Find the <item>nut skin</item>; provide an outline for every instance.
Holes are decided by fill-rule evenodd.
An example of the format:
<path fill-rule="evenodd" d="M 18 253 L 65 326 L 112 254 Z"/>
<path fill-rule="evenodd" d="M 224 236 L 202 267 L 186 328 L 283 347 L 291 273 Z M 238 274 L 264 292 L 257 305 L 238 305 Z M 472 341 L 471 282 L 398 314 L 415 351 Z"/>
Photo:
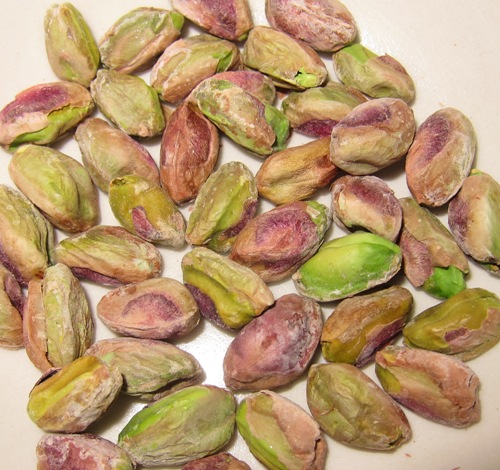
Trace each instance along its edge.
<path fill-rule="evenodd" d="M 176 12 L 160 8 L 146 7 L 140 7 L 132 10 L 120 17 L 105 33 L 99 41 L 99 48 L 101 55 L 102 63 L 109 69 L 128 74 L 142 71 L 150 67 L 167 47 L 180 36 L 184 23 L 184 17 Z"/>
<path fill-rule="evenodd" d="M 200 318 L 200 313 L 196 302 L 186 287 L 179 281 L 169 278 L 159 277 L 115 288 L 104 295 L 97 304 L 96 312 L 101 321 L 110 329 L 120 335 L 146 339 L 162 340 L 182 337 L 188 334 L 198 325 Z"/>
<path fill-rule="evenodd" d="M 244 462 L 238 459 L 228 452 L 221 452 L 213 455 L 192 461 L 183 466 L 181 470 L 251 470 L 249 466 Z"/>
<path fill-rule="evenodd" d="M 6 349 L 18 349 L 24 346 L 23 335 L 23 321 L 22 314 L 25 303 L 25 299 L 24 294 L 19 284 L 12 273 L 0 263 L 0 347 Z"/>
<path fill-rule="evenodd" d="M 426 292 L 438 298 L 448 298 L 466 288 L 465 277 L 469 270 L 467 258 L 458 245 L 450 231 L 437 217 L 426 208 L 418 204 L 415 199 L 408 197 L 399 199 L 403 212 L 403 228 L 399 242 L 402 251 L 404 271 L 406 276 L 413 286 L 420 287 Z"/>
<path fill-rule="evenodd" d="M 493 347 L 500 341 L 500 300 L 496 294 L 485 289 L 479 288 L 467 288 L 453 296 L 425 310 L 413 318 L 403 329 L 403 336 L 405 344 L 411 347 L 430 350 L 458 357 L 465 361 L 470 360 L 479 356 Z"/>
<path fill-rule="evenodd" d="M 234 396 L 225 389 L 207 385 L 198 385 L 182 389 L 159 400 L 137 412 L 123 428 L 118 437 L 118 445 L 128 452 L 140 466 L 170 466 L 181 465 L 193 460 L 215 453 L 224 447 L 230 440 L 235 430 L 235 421 L 236 401 Z"/>
<path fill-rule="evenodd" d="M 330 156 L 333 164 L 351 175 L 368 175 L 394 164 L 404 157 L 413 140 L 416 126 L 412 109 L 403 100 L 392 98 L 379 98 L 368 101 L 357 106 L 332 129 L 331 138 Z"/>
<path fill-rule="evenodd" d="M 379 291 L 342 300 L 325 322 L 321 336 L 321 347 L 324 358 L 331 362 L 352 364 L 358 367 L 363 367 L 373 361 L 376 351 L 380 349 L 392 341 L 401 331 L 410 318 L 413 304 L 413 296 L 408 289 L 398 286 L 393 286 Z"/>
<path fill-rule="evenodd" d="M 274 297 L 272 292 L 262 279 L 251 269 L 236 262 L 205 247 L 197 247 L 183 256 L 181 264 L 183 276 L 183 281 L 195 299 L 203 316 L 221 328 L 240 329 L 274 303 Z"/>
<path fill-rule="evenodd" d="M 307 199 L 314 195 L 316 191 L 330 184 L 338 173 L 338 169 L 332 163 L 329 155 L 330 137 L 323 137 L 303 144 L 281 150 L 266 158 L 255 175 L 258 192 L 263 197 L 277 205 L 286 204 L 295 201 Z"/>
<path fill-rule="evenodd" d="M 229 255 L 230 259 L 250 268 L 255 272 L 266 282 L 272 282 L 281 280 L 290 276 L 305 262 L 315 254 L 323 240 L 326 232 L 331 224 L 330 210 L 325 206 L 315 201 L 296 201 L 276 207 L 260 214 L 249 221 L 237 236 L 233 244 Z"/>
<path fill-rule="evenodd" d="M 256 318 L 242 329 L 230 344 L 226 352 L 223 363 L 225 385 L 231 389 L 256 391 L 276 388 L 291 383 L 305 371 L 312 359 L 318 345 L 323 324 L 320 304 L 316 302 L 296 294 L 286 294 L 276 300 L 275 305 Z"/>
<path fill-rule="evenodd" d="M 459 428 L 468 427 L 480 420 L 479 381 L 477 376 L 470 368 L 457 358 L 431 351 L 408 348 L 397 346 L 389 346 L 376 354 L 376 373 L 384 389 L 396 400 L 405 407 L 426 418 L 444 425 Z"/>
<path fill-rule="evenodd" d="M 298 293 L 322 302 L 344 299 L 387 282 L 400 270 L 402 261 L 401 251 L 396 244 L 380 236 L 367 232 L 357 232 L 324 243 L 315 255 L 303 264 L 292 276 L 293 281 Z"/>
<path fill-rule="evenodd" d="M 317 424 L 305 410 L 290 400 L 272 391 L 263 390 L 247 396 L 241 401 L 237 409 L 236 418 L 238 430 L 248 446 L 251 453 L 269 469 L 277 470 L 285 468 L 291 470 L 319 470 L 324 468 L 327 449 L 327 444 Z"/>
<path fill-rule="evenodd" d="M 353 447 L 370 450 L 389 451 L 399 447 L 411 439 L 411 430 L 410 425 L 403 411 L 389 395 L 363 372 L 353 365 L 341 363 L 331 363 L 327 364 L 314 364 L 309 370 L 306 389 L 308 406 L 313 416 L 324 432 L 335 440 Z"/>
<path fill-rule="evenodd" d="M 443 108 L 430 115 L 417 129 L 414 140 L 408 151 L 405 162 L 405 168 L 407 184 L 417 203 L 432 207 L 442 206 L 451 200 L 459 190 L 470 171 L 475 157 L 476 147 L 476 137 L 471 121 L 459 110 L 452 108 Z"/>

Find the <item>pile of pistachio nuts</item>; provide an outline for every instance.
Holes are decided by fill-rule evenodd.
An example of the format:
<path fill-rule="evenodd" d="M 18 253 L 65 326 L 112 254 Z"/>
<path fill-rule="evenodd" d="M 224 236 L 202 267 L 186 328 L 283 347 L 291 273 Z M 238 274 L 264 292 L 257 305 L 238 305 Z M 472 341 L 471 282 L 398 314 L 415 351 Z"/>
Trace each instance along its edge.
<path fill-rule="evenodd" d="M 56 79 L 22 90 L 0 110 L 0 142 L 8 159 L 9 184 L 0 184 L 0 270 L 1 276 L 0 347 L 23 350 L 40 375 L 26 399 L 27 416 L 44 434 L 34 449 L 39 469 L 78 468 L 128 469 L 148 467 L 247 469 L 251 466 L 233 452 L 235 438 L 267 469 L 323 469 L 335 465 L 335 450 L 339 445 L 378 452 L 391 452 L 412 440 L 411 413 L 442 426 L 466 429 L 481 420 L 480 378 L 466 362 L 484 354 L 500 341 L 500 298 L 488 288 L 467 286 L 471 263 L 495 276 L 500 268 L 496 234 L 500 219 L 500 186 L 493 176 L 474 166 L 477 142 L 473 125 L 462 111 L 449 107 L 437 110 L 418 125 L 412 107 L 417 87 L 400 61 L 364 47 L 352 13 L 337 0 L 265 0 L 266 25 L 255 23 L 247 0 L 226 1 L 171 0 L 171 8 L 142 7 L 123 12 L 101 38 L 93 38 L 92 23 L 71 2 L 49 6 L 43 20 L 46 56 Z M 210 384 L 198 355 L 188 351 L 187 343 L 203 343 L 208 325 L 228 340 L 220 367 L 224 386 Z M 139 404 L 113 441 L 96 433 L 124 394 Z M 398 198 L 380 172 L 403 166 L 410 197 Z M 305 380 L 305 408 L 280 393 Z M 415 311 L 414 293 L 435 298 L 433 307 Z M 59 145 L 72 138 L 81 154 L 68 156 Z M 164 276 L 170 263 L 180 263 L 180 278 Z M 87 295 L 92 289 L 105 293 L 93 305 Z M 278 287 L 287 280 L 294 289 L 283 294 Z M 301 144 L 289 145 L 293 134 L 305 137 Z M 219 157 L 235 148 L 236 159 Z"/>

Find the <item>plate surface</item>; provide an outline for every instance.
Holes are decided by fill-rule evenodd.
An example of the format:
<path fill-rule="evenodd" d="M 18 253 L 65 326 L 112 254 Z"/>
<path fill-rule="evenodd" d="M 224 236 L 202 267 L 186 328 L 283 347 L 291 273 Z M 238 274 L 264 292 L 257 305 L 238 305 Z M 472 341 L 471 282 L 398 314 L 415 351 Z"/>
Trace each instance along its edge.
<path fill-rule="evenodd" d="M 474 166 L 485 171 L 500 181 L 500 167 L 498 163 L 498 130 L 500 126 L 500 100 L 497 89 L 500 77 L 500 48 L 496 47 L 498 40 L 497 26 L 500 22 L 500 7 L 492 1 L 458 2 L 452 0 L 408 2 L 396 0 L 380 0 L 376 2 L 344 1 L 356 19 L 362 43 L 379 54 L 389 53 L 403 64 L 416 83 L 417 97 L 412 105 L 418 124 L 435 111 L 446 106 L 457 107 L 471 119 L 477 133 L 478 149 Z M 348 470 L 369 469 L 442 470 L 462 469 L 493 470 L 500 466 L 500 375 L 498 365 L 500 361 L 500 345 L 468 363 L 481 379 L 482 420 L 466 430 L 452 429 L 423 419 L 406 410 L 414 434 L 411 441 L 391 453 L 359 451 L 327 439 L 329 447 L 327 468 Z M 52 0 L 17 0 L 3 5 L 0 21 L 0 61 L 1 65 L 0 108 L 10 102 L 18 92 L 33 85 L 56 80 L 46 60 L 43 32 L 43 17 Z M 21 349 L 16 351 L 0 350 L 0 372 L 2 376 L 0 399 L 3 408 L 0 423 L 1 468 L 36 469 L 35 447 L 43 433 L 29 420 L 26 412 L 27 396 L 40 374 Z M 227 346 L 234 336 L 203 322 L 190 337 L 174 343 L 197 356 L 206 373 L 206 383 L 224 387 L 221 362 Z M 166 0 L 106 0 L 74 0 L 73 4 L 81 11 L 97 39 L 123 14 L 136 7 L 144 5 L 171 8 Z M 144 404 L 122 397 L 104 418 L 87 430 L 114 441 L 126 422 Z M 242 160 L 255 174 L 262 160 L 242 150 L 224 137 L 219 164 L 232 160 Z M 469 287 L 482 287 L 500 294 L 500 280 L 489 275 L 471 261 L 471 272 L 467 281 Z M 164 266 L 163 276 L 181 279 L 180 262 L 186 250 L 176 251 L 163 248 Z M 409 195 L 401 165 L 380 174 L 400 198 Z M 264 468 L 250 453 L 240 437 L 236 437 L 226 449 L 249 464 L 255 470 Z M 304 378 L 279 391 L 307 410 Z M 410 287 L 415 297 L 415 314 L 439 301 Z M 83 282 L 94 312 L 96 303 L 109 289 Z M 71 138 L 56 144 L 59 149 L 78 160 L 82 158 L 76 144 Z M 264 0 L 250 0 L 256 24 L 267 24 L 264 13 Z M 0 182 L 10 184 L 7 167 L 11 157 L 7 152 L 0 150 Z M 117 224 L 109 208 L 106 194 L 100 193 L 102 223 Z M 271 286 L 276 297 L 295 290 L 289 281 Z M 158 163 L 159 138 L 145 143 Z M 97 339 L 113 336 L 97 319 Z M 294 133 L 288 145 L 296 145 L 308 139 Z M 323 55 L 331 78 L 336 79 L 329 55 Z M 336 225 L 329 233 L 329 239 L 345 233 Z M 329 205 L 328 190 L 317 195 L 319 200 Z M 335 305 L 323 304 L 325 320 Z M 262 201 L 259 210 L 263 212 L 272 206 Z M 374 378 L 373 365 L 363 369 Z M 190 208 L 186 206 L 181 209 L 187 218 Z M 446 222 L 445 210 L 438 214 Z M 191 25 L 185 32 L 197 32 Z M 409 287 L 401 276 L 397 281 Z"/>

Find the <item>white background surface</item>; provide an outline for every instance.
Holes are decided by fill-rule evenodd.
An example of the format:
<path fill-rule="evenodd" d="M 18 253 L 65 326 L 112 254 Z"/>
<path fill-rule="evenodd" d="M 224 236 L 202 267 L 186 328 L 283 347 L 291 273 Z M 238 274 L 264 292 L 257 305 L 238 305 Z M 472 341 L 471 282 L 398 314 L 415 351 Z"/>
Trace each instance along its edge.
<path fill-rule="evenodd" d="M 398 0 L 345 0 L 345 4 L 356 18 L 362 43 L 379 54 L 390 53 L 403 64 L 416 82 L 417 98 L 412 104 L 418 124 L 440 107 L 451 106 L 461 109 L 471 120 L 477 133 L 478 147 L 475 165 L 500 180 L 500 168 L 497 164 L 500 122 L 499 108 L 500 56 L 498 26 L 500 19 L 500 6 L 491 0 L 466 1 L 456 0 L 402 2 Z M 407 411 L 413 434 L 411 441 L 392 453 L 370 452 L 353 449 L 328 439 L 329 448 L 327 469 L 356 470 L 360 469 L 491 470 L 500 468 L 500 345 L 468 363 L 481 379 L 482 421 L 466 430 L 457 430 L 427 421 Z M 12 100 L 16 93 L 32 85 L 57 80 L 47 62 L 43 39 L 43 17 L 51 0 L 3 2 L 0 18 L 0 109 Z M 36 469 L 35 447 L 42 433 L 29 419 L 25 410 L 29 392 L 40 375 L 22 349 L 16 351 L 0 350 L 0 373 L 2 377 L 0 389 L 0 469 Z M 204 322 L 190 337 L 174 343 L 197 356 L 206 373 L 206 383 L 222 386 L 222 357 L 233 336 Z M 138 6 L 171 7 L 167 1 L 151 0 L 76 0 L 72 3 L 81 11 L 97 39 L 123 14 Z M 122 396 L 102 421 L 87 429 L 114 441 L 125 423 L 143 404 Z M 238 158 L 256 172 L 262 160 L 241 150 L 224 137 L 219 164 Z M 471 273 L 467 281 L 469 287 L 483 287 L 500 294 L 500 280 L 488 275 L 471 262 Z M 401 165 L 378 174 L 388 182 L 399 198 L 409 195 Z M 185 251 L 176 251 L 163 248 L 165 276 L 181 280 L 180 261 Z M 245 461 L 254 469 L 263 468 L 249 453 L 244 442 L 238 437 L 225 449 Z M 278 391 L 306 409 L 304 379 Z M 439 301 L 412 288 L 415 298 L 415 314 Z M 83 282 L 93 309 L 97 302 L 109 289 Z M 58 144 L 59 149 L 80 161 L 80 151 L 71 137 Z M 10 183 L 7 170 L 10 154 L 0 149 L 0 181 Z M 263 0 L 251 2 L 256 24 L 266 24 Z M 117 224 L 108 207 L 107 195 L 100 193 L 103 223 Z M 289 281 L 272 287 L 276 297 L 295 290 Z M 159 139 L 152 139 L 145 144 L 158 163 Z M 113 336 L 97 319 L 97 339 Z M 342 230 L 335 226 L 328 233 L 329 239 L 343 235 Z M 289 142 L 291 146 L 308 140 L 296 133 Z M 324 57 L 331 78 L 336 79 L 327 53 Z M 335 304 L 323 304 L 324 318 L 330 314 Z M 317 198 L 329 205 L 328 192 L 324 190 Z M 260 211 L 270 209 L 270 204 L 261 202 Z M 185 32 L 197 32 L 186 22 Z M 373 365 L 364 369 L 373 378 Z M 395 281 L 408 286 L 401 275 Z M 186 217 L 190 212 L 187 205 L 182 209 Z M 321 355 L 317 354 L 315 360 L 321 361 Z M 440 215 L 445 219 L 445 210 Z"/>

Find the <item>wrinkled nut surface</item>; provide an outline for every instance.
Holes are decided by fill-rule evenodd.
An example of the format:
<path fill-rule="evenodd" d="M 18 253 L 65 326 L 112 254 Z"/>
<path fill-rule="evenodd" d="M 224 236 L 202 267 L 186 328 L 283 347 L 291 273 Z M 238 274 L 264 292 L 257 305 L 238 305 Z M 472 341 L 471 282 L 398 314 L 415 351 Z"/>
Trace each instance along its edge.
<path fill-rule="evenodd" d="M 416 125 L 412 109 L 402 99 L 388 98 L 378 98 L 362 103 L 356 107 L 332 129 L 331 138 L 330 156 L 333 163 L 338 167 L 352 175 L 365 175 L 374 173 L 399 161 L 404 157 L 413 140 Z"/>
<path fill-rule="evenodd" d="M 8 150 L 12 151 L 24 143 L 33 143 L 41 145 L 49 144 L 59 139 L 71 129 L 75 127 L 94 110 L 95 105 L 91 95 L 85 87 L 77 83 L 65 81 L 60 81 L 32 86 L 16 95 L 14 100 L 5 106 L 0 112 L 0 144 Z"/>
<path fill-rule="evenodd" d="M 320 305 L 313 300 L 294 294 L 286 294 L 276 300 L 275 305 L 256 318 L 242 329 L 230 344 L 226 352 L 223 363 L 225 385 L 232 389 L 256 391 L 275 388 L 290 383 L 302 374 L 310 363 L 318 345 L 323 324 Z"/>
<path fill-rule="evenodd" d="M 266 158 L 255 175 L 258 193 L 263 197 L 278 205 L 306 199 L 314 195 L 317 190 L 330 184 L 338 173 L 338 169 L 332 163 L 329 156 L 330 138 L 324 137 L 293 147 L 289 147 Z"/>
<path fill-rule="evenodd" d="M 399 199 L 403 212 L 403 228 L 399 242 L 402 251 L 404 271 L 407 278 L 415 287 L 422 287 L 424 291 L 439 298 L 447 298 L 461 291 L 466 287 L 465 276 L 469 271 L 468 260 L 451 233 L 438 217 L 422 206 L 414 198 L 408 197 Z"/>
<path fill-rule="evenodd" d="M 426 119 L 417 129 L 414 140 L 408 151 L 405 162 L 406 181 L 411 192 L 418 203 L 433 207 L 441 206 L 448 202 L 458 191 L 469 174 L 474 160 L 476 148 L 476 137 L 471 121 L 460 111 L 453 108 L 444 108 L 435 112 Z"/>
<path fill-rule="evenodd" d="M 249 466 L 244 462 L 238 459 L 228 452 L 221 452 L 213 455 L 192 461 L 183 466 L 181 470 L 251 470 Z"/>
<path fill-rule="evenodd" d="M 141 71 L 152 65 L 157 58 L 170 44 L 178 38 L 181 33 L 184 23 L 184 17 L 177 12 L 159 8 L 147 7 L 140 7 L 132 10 L 120 17 L 105 33 L 98 43 L 102 62 L 107 68 L 126 74 Z"/>
<path fill-rule="evenodd" d="M 346 175 L 332 182 L 331 190 L 332 210 L 333 220 L 341 227 L 347 230 L 354 230 L 363 229 L 381 236 L 395 242 L 400 234 L 402 223 L 402 211 L 401 206 L 393 191 L 385 181 L 373 175 L 357 176 Z"/>
<path fill-rule="evenodd" d="M 385 283 L 390 279 L 400 270 L 402 262 L 401 250 L 396 244 L 380 236 L 367 232 L 357 232 L 324 243 L 315 255 L 307 261 L 293 274 L 292 279 L 297 290 L 301 294 L 319 301 L 331 301 L 345 298 Z"/>
<path fill-rule="evenodd" d="M 8 349 L 17 349 L 23 347 L 24 343 L 23 336 L 23 321 L 22 314 L 25 303 L 24 295 L 19 284 L 12 273 L 0 263 L 0 347 Z"/>
<path fill-rule="evenodd" d="M 235 430 L 235 421 L 236 401 L 233 395 L 226 390 L 213 386 L 199 385 L 185 388 L 163 398 L 137 412 L 124 427 L 118 437 L 118 445 L 128 452 L 138 464 L 145 466 L 156 466 L 163 465 L 170 466 L 181 465 L 188 462 L 217 452 L 229 442 Z"/>
<path fill-rule="evenodd" d="M 276 207 L 260 214 L 250 220 L 240 232 L 233 243 L 229 256 L 233 260 L 252 269 L 266 282 L 282 280 L 292 275 L 300 266 L 314 255 L 323 241 L 326 232 L 331 224 L 331 217 L 329 208 L 315 201 L 296 201 Z"/>
<path fill-rule="evenodd" d="M 46 146 L 27 144 L 18 148 L 11 159 L 8 168 L 11 179 L 18 188 L 40 209 L 45 216 L 55 227 L 70 233 L 75 233 L 83 231 L 97 224 L 100 218 L 100 211 L 97 191 L 88 172 L 82 164 L 73 158 L 55 149 Z"/>
<path fill-rule="evenodd" d="M 96 307 L 96 312 L 100 319 L 112 330 L 121 335 L 150 339 L 169 339 L 183 336 L 190 332 L 198 325 L 200 318 L 200 313 L 196 302 L 186 287 L 180 282 L 174 279 L 159 277 L 119 287 L 108 292 L 100 299 Z"/>
<path fill-rule="evenodd" d="M 490 349 L 500 341 L 500 300 L 496 294 L 481 288 L 467 288 L 447 299 L 425 310 L 416 316 L 407 324 L 403 330 L 404 341 L 408 346 L 430 350 L 450 355 L 457 356 L 463 360 L 470 360 L 482 354 Z"/>
<path fill-rule="evenodd" d="M 244 326 L 274 303 L 274 297 L 272 292 L 262 279 L 251 269 L 236 262 L 205 247 L 197 247 L 183 256 L 181 264 L 184 283 L 190 291 L 198 304 L 201 314 L 210 321 L 221 327 L 236 329 Z"/>
<path fill-rule="evenodd" d="M 351 298 L 342 300 L 327 319 L 323 327 L 321 338 L 321 347 L 323 355 L 327 361 L 352 364 L 358 367 L 362 367 L 373 361 L 375 353 L 394 339 L 401 331 L 410 318 L 413 304 L 413 296 L 408 289 L 398 286 L 393 286 L 373 293 L 355 296 Z"/>
<path fill-rule="evenodd" d="M 103 285 L 114 286 L 143 281 L 147 279 L 159 276 L 162 268 L 162 256 L 158 249 L 150 243 L 130 233 L 124 227 L 97 225 L 84 232 L 70 236 L 58 242 L 54 249 L 54 261 L 66 264 L 77 277 L 89 280 Z"/>
<path fill-rule="evenodd" d="M 75 470 L 86 469 L 115 470 L 134 470 L 136 467 L 135 463 L 125 451 L 109 440 L 96 435 L 86 433 L 84 434 L 48 434 L 43 436 L 39 441 L 36 448 L 37 466 L 37 470 L 56 470 L 71 469 Z"/>
<path fill-rule="evenodd" d="M 123 338 L 112 338 L 99 340 L 91 345 L 84 354 L 97 357 L 110 366 L 118 369 L 124 378 L 122 392 L 128 395 L 137 396 L 146 400 L 155 400 L 166 394 L 193 384 L 200 378 L 203 371 L 195 357 L 174 345 L 161 341 L 125 337 Z"/>
<path fill-rule="evenodd" d="M 319 470 L 325 468 L 327 444 L 318 425 L 306 411 L 290 400 L 271 391 L 263 390 L 245 397 L 239 404 L 236 415 L 236 419 L 238 430 L 248 446 L 252 454 L 268 468 L 272 469 L 305 470 Z"/>
<path fill-rule="evenodd" d="M 293 3 L 285 0 L 266 0 L 266 17 L 271 26 L 285 32 L 306 43 L 316 50 L 321 51 L 336 51 L 355 40 L 357 33 L 357 28 L 354 18 L 348 9 L 340 2 L 336 0 L 302 0 Z"/>
<path fill-rule="evenodd" d="M 470 368 L 457 358 L 431 351 L 407 348 L 399 346 L 389 346 L 376 354 L 376 373 L 384 389 L 396 400 L 405 407 L 426 418 L 448 426 L 460 428 L 470 426 L 480 420 L 479 380 L 477 376 Z"/>
<path fill-rule="evenodd" d="M 91 356 L 83 356 L 59 369 L 48 371 L 33 388 L 30 393 L 27 408 L 29 417 L 38 427 L 47 432 L 76 433 L 85 431 L 91 424 L 104 415 L 120 391 L 123 379 L 119 371 L 109 367 L 98 358 Z"/>
<path fill-rule="evenodd" d="M 363 372 L 352 364 L 335 363 L 329 364 L 314 364 L 309 370 L 307 385 L 307 402 L 312 415 L 324 432 L 337 441 L 358 448 L 382 451 L 389 451 L 396 448 L 409 441 L 411 434 L 410 425 L 403 411 L 389 395 Z"/>

